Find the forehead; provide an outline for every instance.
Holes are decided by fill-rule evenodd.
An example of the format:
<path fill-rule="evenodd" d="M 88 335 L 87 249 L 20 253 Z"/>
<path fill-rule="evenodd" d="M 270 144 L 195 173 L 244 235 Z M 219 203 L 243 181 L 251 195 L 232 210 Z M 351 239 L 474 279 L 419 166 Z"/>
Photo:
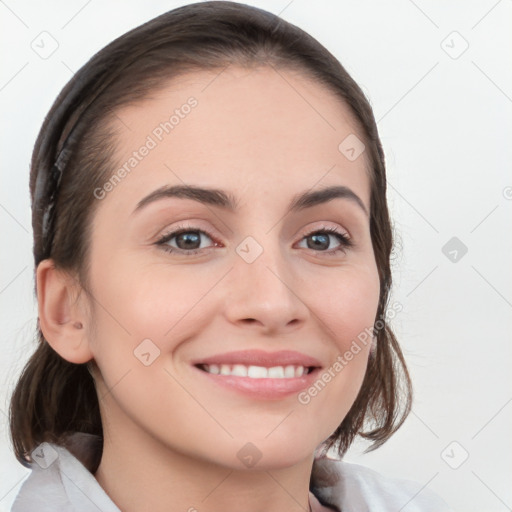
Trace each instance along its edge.
<path fill-rule="evenodd" d="M 116 166 L 123 166 L 133 158 L 129 179 L 123 180 L 122 186 L 128 194 L 132 189 L 133 200 L 164 182 L 175 184 L 180 182 L 216 186 L 221 183 L 227 187 L 270 193 L 320 185 L 343 184 L 355 189 L 365 203 L 369 205 L 369 184 L 365 151 L 353 162 L 340 150 L 340 144 L 349 137 L 363 138 L 354 116 L 346 104 L 327 88 L 297 71 L 279 70 L 270 66 L 248 69 L 232 65 L 222 70 L 187 73 L 164 84 L 146 99 L 117 111 L 116 129 L 117 135 Z M 132 155 L 144 146 L 152 148 L 142 157 Z"/>

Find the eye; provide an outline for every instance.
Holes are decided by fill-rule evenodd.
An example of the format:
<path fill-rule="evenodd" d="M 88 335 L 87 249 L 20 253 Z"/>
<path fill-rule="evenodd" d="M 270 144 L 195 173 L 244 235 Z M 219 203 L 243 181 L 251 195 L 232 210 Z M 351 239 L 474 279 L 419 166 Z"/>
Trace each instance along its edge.
<path fill-rule="evenodd" d="M 306 247 L 314 250 L 317 252 L 323 252 L 330 255 L 335 254 L 341 251 L 344 252 L 353 246 L 353 242 L 346 234 L 339 231 L 335 228 L 329 227 L 323 227 L 319 230 L 313 231 L 306 235 L 301 241 L 306 241 Z M 337 239 L 339 245 L 332 249 L 328 250 L 330 244 L 332 239 Z"/>
<path fill-rule="evenodd" d="M 172 231 L 165 234 L 154 243 L 166 252 L 180 254 L 188 256 L 200 253 L 212 248 L 221 245 L 216 242 L 207 247 L 201 247 L 202 238 L 206 238 L 213 242 L 213 236 L 206 231 L 197 227 L 191 226 L 179 226 Z M 306 240 L 306 248 L 330 255 L 345 251 L 353 246 L 351 239 L 344 233 L 339 231 L 335 228 L 329 227 L 323 227 L 309 233 L 302 238 L 301 243 Z M 338 245 L 329 250 L 332 240 L 338 240 Z"/>
<path fill-rule="evenodd" d="M 161 249 L 169 253 L 177 253 L 185 255 L 191 255 L 199 253 L 205 250 L 205 247 L 200 247 L 201 243 L 201 239 L 205 237 L 210 240 L 213 240 L 212 236 L 204 230 L 191 226 L 179 226 L 171 232 L 164 234 L 156 243 Z M 218 245 L 216 242 L 214 245 Z"/>

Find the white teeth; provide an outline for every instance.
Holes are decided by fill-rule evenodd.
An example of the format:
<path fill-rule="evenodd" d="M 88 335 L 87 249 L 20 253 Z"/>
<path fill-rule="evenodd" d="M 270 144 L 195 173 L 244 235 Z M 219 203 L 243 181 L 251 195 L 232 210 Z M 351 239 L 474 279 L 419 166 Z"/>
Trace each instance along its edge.
<path fill-rule="evenodd" d="M 211 364 L 213 365 L 209 365 L 208 372 L 214 374 L 218 374 L 220 373 L 220 369 L 219 365 L 215 365 Z"/>
<path fill-rule="evenodd" d="M 287 365 L 287 366 L 264 367 L 251 365 L 252 366 L 247 366 L 240 364 L 231 365 L 225 364 L 220 365 L 212 364 L 210 365 L 203 365 L 202 368 L 209 373 L 213 374 L 228 375 L 242 377 L 246 377 L 258 379 L 265 378 L 297 378 L 301 377 L 307 373 L 307 368 L 300 366 Z"/>
<path fill-rule="evenodd" d="M 268 376 L 268 369 L 264 367 L 254 366 L 249 366 L 247 376 L 253 378 L 267 378 Z"/>
<path fill-rule="evenodd" d="M 243 365 L 234 365 L 232 370 L 231 375 L 246 377 L 248 374 L 248 368 Z"/>
<path fill-rule="evenodd" d="M 284 369 L 284 374 L 286 378 L 291 378 L 295 377 L 295 367 L 293 366 L 286 366 Z"/>
<path fill-rule="evenodd" d="M 285 376 L 284 370 L 282 366 L 278 366 L 276 367 L 272 367 L 268 369 L 268 377 L 271 378 L 284 378 Z"/>

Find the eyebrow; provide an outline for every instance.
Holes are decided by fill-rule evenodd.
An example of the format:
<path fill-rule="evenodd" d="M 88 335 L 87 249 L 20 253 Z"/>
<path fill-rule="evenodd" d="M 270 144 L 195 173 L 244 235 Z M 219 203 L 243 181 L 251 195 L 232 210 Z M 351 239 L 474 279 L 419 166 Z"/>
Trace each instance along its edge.
<path fill-rule="evenodd" d="M 204 204 L 216 206 L 232 212 L 236 212 L 238 207 L 238 200 L 230 193 L 219 189 L 185 185 L 168 186 L 166 185 L 152 192 L 139 201 L 133 213 L 140 211 L 145 207 L 154 202 L 166 198 L 181 198 L 194 200 Z M 369 215 L 366 207 L 360 197 L 349 188 L 345 186 L 330 186 L 319 190 L 303 192 L 294 196 L 288 208 L 288 212 L 296 212 L 322 204 L 338 198 L 346 199 L 356 204 L 364 211 L 367 216 Z"/>

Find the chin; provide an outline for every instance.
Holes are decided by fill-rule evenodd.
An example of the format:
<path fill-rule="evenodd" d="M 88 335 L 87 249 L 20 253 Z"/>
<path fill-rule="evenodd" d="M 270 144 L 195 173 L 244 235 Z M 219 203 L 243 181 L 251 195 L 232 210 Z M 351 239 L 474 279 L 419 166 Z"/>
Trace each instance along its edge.
<path fill-rule="evenodd" d="M 270 434 L 269 438 L 255 441 L 249 441 L 242 443 L 236 452 L 236 469 L 244 468 L 244 466 L 249 470 L 273 470 L 291 467 L 308 458 L 312 458 L 316 448 L 315 443 L 306 443 L 304 437 L 302 440 L 298 439 L 283 438 L 282 436 L 276 436 L 275 439 L 270 439 L 273 434 Z"/>

